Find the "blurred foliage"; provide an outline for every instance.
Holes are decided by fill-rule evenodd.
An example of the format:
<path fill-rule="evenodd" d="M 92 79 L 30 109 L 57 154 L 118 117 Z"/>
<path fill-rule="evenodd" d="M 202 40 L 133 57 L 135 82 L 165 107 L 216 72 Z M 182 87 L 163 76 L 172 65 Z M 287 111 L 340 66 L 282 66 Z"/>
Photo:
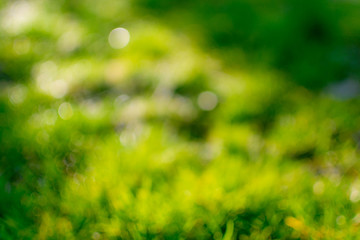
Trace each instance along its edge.
<path fill-rule="evenodd" d="M 318 0 L 310 2 L 296 0 L 258 1 L 245 0 L 203 1 L 134 0 L 130 1 L 110 0 L 96 1 L 4 0 L 0 5 L 0 239 L 312 239 L 358 239 L 360 223 L 359 143 L 360 139 L 359 76 L 360 33 L 359 2 Z M 114 50 L 108 40 L 110 32 L 117 27 L 128 29 L 131 41 L 123 48 Z"/>
<path fill-rule="evenodd" d="M 268 64 L 285 72 L 293 81 L 310 88 L 319 89 L 329 82 L 355 75 L 359 76 L 360 55 L 359 42 L 360 36 L 359 3 L 355 1 L 340 1 L 318 0 L 314 1 L 288 0 L 278 0 L 269 2 L 265 0 L 249 1 L 245 0 L 204 1 L 200 0 L 182 1 L 177 4 L 167 0 L 138 0 L 142 10 L 163 14 L 168 18 L 172 19 L 171 23 L 175 22 L 177 27 L 202 36 L 203 43 L 209 48 L 215 48 L 220 50 L 220 55 L 227 60 L 227 63 L 234 66 L 250 64 Z M 247 54 L 244 61 L 243 53 Z"/>

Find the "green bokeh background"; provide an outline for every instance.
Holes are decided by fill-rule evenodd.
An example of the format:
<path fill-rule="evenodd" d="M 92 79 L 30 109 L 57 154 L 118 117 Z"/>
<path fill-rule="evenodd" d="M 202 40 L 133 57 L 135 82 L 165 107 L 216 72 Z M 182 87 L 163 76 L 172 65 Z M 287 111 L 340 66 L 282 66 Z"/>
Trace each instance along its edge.
<path fill-rule="evenodd" d="M 0 239 L 300 239 L 360 239 L 360 181 L 359 177 L 360 111 L 360 2 L 348 0 L 273 0 L 176 1 L 164 0 L 56 0 L 2 0 L 0 4 Z M 125 48 L 113 49 L 107 40 L 111 31 L 119 27 L 127 29 L 131 39 Z M 213 98 L 201 100 L 204 93 Z"/>

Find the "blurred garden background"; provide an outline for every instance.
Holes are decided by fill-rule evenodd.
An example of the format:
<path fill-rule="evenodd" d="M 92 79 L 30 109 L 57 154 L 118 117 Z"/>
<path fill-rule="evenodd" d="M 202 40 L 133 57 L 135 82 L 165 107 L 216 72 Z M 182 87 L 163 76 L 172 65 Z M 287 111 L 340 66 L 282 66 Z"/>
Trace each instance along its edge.
<path fill-rule="evenodd" d="M 208 0 L 101 0 L 1 0 L 0 5 L 0 239 L 250 239 L 360 239 L 360 2 L 356 0 L 224 0 L 220 1 Z"/>

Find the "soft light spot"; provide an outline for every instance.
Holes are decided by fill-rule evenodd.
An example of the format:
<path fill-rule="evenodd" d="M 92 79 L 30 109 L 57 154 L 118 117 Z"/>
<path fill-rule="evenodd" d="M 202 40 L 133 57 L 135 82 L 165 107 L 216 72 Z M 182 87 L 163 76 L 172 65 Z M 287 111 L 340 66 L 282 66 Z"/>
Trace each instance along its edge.
<path fill-rule="evenodd" d="M 125 94 L 123 94 L 119 96 L 115 99 L 114 103 L 115 107 L 119 107 L 120 106 L 129 99 L 129 96 Z"/>
<path fill-rule="evenodd" d="M 56 121 L 57 117 L 57 115 L 56 110 L 52 109 L 49 109 L 45 111 L 43 116 L 42 118 L 45 124 L 50 125 L 54 125 Z"/>
<path fill-rule="evenodd" d="M 37 15 L 37 9 L 36 9 L 34 4 L 33 4 L 28 1 L 12 1 L 13 3 L 8 7 L 7 7 L 2 15 L 2 18 L 0 19 L 0 23 L 5 30 L 10 33 L 14 34 L 18 34 L 26 28 L 26 27 L 31 26 L 32 23 L 35 19 Z"/>
<path fill-rule="evenodd" d="M 329 93 L 334 97 L 341 100 L 345 100 L 354 98 L 360 95 L 360 85 L 357 79 L 353 79 L 349 78 L 344 80 L 340 82 L 334 83 L 327 87 L 325 91 Z"/>
<path fill-rule="evenodd" d="M 39 64 L 38 64 L 33 67 L 32 72 L 33 76 L 36 80 L 37 85 L 42 91 L 47 92 L 49 83 L 53 80 L 57 73 L 57 65 L 52 61 L 46 61 L 46 62 Z"/>
<path fill-rule="evenodd" d="M 319 195 L 323 194 L 324 190 L 324 183 L 321 181 L 317 181 L 313 186 L 313 190 L 314 194 Z"/>
<path fill-rule="evenodd" d="M 137 137 L 136 134 L 128 131 L 127 131 L 123 133 L 122 133 L 119 138 L 122 145 L 125 146 L 130 147 L 128 146 L 133 146 L 135 145 L 137 141 Z"/>
<path fill-rule="evenodd" d="M 112 60 L 106 65 L 104 73 L 105 79 L 110 83 L 114 84 L 124 79 L 128 72 L 127 67 L 125 62 L 118 60 Z"/>
<path fill-rule="evenodd" d="M 360 214 L 358 214 L 360 213 L 356 214 L 352 220 L 353 222 L 357 224 L 360 223 Z"/>
<path fill-rule="evenodd" d="M 92 239 L 97 240 L 101 238 L 101 237 L 100 233 L 96 232 L 95 231 L 92 235 Z"/>
<path fill-rule="evenodd" d="M 71 30 L 69 31 L 64 33 L 59 39 L 57 43 L 57 45 L 58 49 L 62 52 L 68 53 L 73 51 L 78 47 L 80 46 L 81 40 L 81 35 L 79 31 L 75 30 Z"/>
<path fill-rule="evenodd" d="M 200 93 L 198 97 L 197 102 L 199 106 L 202 110 L 209 111 L 213 110 L 217 105 L 218 101 L 218 100 L 217 96 L 213 93 L 209 91 L 205 91 L 205 92 Z"/>
<path fill-rule="evenodd" d="M 20 104 L 25 100 L 27 92 L 27 88 L 24 86 L 20 84 L 18 85 L 17 85 L 12 89 L 10 90 L 9 95 L 9 99 L 11 103 L 15 105 Z"/>
<path fill-rule="evenodd" d="M 214 159 L 215 157 L 219 155 L 219 151 L 220 151 L 218 147 L 213 144 L 207 143 L 208 144 L 204 144 L 203 148 L 202 148 L 200 153 L 201 153 L 202 158 L 206 161 L 210 161 Z"/>
<path fill-rule="evenodd" d="M 135 99 L 131 101 L 128 101 L 126 105 L 124 107 L 122 113 L 122 120 L 125 122 L 136 122 L 136 121 L 141 119 L 146 115 L 147 111 L 147 102 L 143 99 Z"/>
<path fill-rule="evenodd" d="M 343 226 L 346 222 L 346 220 L 345 216 L 341 215 L 336 218 L 336 223 L 341 226 L 342 224 Z"/>
<path fill-rule="evenodd" d="M 130 33 L 124 28 L 114 28 L 110 33 L 108 39 L 110 46 L 115 49 L 120 49 L 126 47 L 130 40 Z"/>
<path fill-rule="evenodd" d="M 353 188 L 351 191 L 350 196 L 350 200 L 353 202 L 358 202 L 360 199 L 360 193 L 358 189 L 357 188 Z"/>
<path fill-rule="evenodd" d="M 138 141 L 139 141 L 143 131 L 142 127 L 140 123 L 134 123 L 132 124 L 127 126 L 122 132 L 119 139 L 122 145 L 126 147 L 133 147 L 137 145 Z"/>
<path fill-rule="evenodd" d="M 174 100 L 173 106 L 175 106 L 175 108 L 174 108 L 177 114 L 186 121 L 190 121 L 196 118 L 196 114 L 197 114 L 195 107 L 194 108 L 192 101 L 187 98 L 180 96 L 176 96 Z"/>
<path fill-rule="evenodd" d="M 71 118 L 73 114 L 73 110 L 71 104 L 67 102 L 62 103 L 59 107 L 58 112 L 58 113 L 61 118 L 65 120 L 67 120 Z"/>
<path fill-rule="evenodd" d="M 104 107 L 101 101 L 99 101 L 95 99 L 90 99 L 83 102 L 82 101 L 81 107 L 84 112 L 88 118 L 94 118 L 92 119 L 100 118 L 104 116 Z"/>
<path fill-rule="evenodd" d="M 62 79 L 57 79 L 60 71 L 59 72 L 57 66 L 54 62 L 50 61 L 46 61 L 46 62 L 39 64 L 35 65 L 32 71 L 33 76 L 39 89 L 47 94 L 51 95 L 55 98 L 62 98 L 68 93 L 69 87 L 68 81 L 66 81 Z"/>
<path fill-rule="evenodd" d="M 68 90 L 68 83 L 63 80 L 57 80 L 53 82 L 48 86 L 48 89 L 51 95 L 56 98 L 61 98 L 65 96 L 67 94 Z"/>

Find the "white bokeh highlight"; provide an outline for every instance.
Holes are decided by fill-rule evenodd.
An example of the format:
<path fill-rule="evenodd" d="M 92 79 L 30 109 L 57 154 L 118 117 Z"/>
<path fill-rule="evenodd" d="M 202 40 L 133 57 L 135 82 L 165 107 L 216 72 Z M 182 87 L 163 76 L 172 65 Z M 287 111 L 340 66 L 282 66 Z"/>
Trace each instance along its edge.
<path fill-rule="evenodd" d="M 130 34 L 128 30 L 124 28 L 114 28 L 110 33 L 108 39 L 110 46 L 115 49 L 119 49 L 123 48 L 127 46 L 130 40 Z"/>
<path fill-rule="evenodd" d="M 65 102 L 61 104 L 58 109 L 58 113 L 61 118 L 65 120 L 66 120 L 70 119 L 73 115 L 73 110 L 71 104 L 67 102 Z"/>
<path fill-rule="evenodd" d="M 210 111 L 212 110 L 217 106 L 218 102 L 218 98 L 214 93 L 209 91 L 205 91 L 205 92 L 200 93 L 197 100 L 198 105 L 202 110 L 206 111 Z"/>

